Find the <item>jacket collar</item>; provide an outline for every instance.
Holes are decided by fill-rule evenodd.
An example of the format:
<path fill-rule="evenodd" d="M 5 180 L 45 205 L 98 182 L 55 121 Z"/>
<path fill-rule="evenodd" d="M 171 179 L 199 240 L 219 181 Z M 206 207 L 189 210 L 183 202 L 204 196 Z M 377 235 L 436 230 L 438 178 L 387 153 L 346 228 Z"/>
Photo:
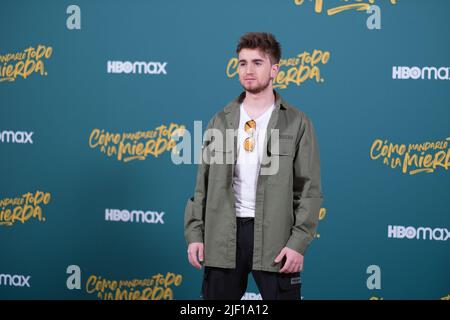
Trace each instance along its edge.
<path fill-rule="evenodd" d="M 242 103 L 245 98 L 246 94 L 245 91 L 244 91 L 224 108 L 224 112 L 226 113 L 230 113 L 239 109 L 240 104 Z M 285 110 L 286 108 L 284 105 L 284 101 L 279 93 L 274 90 L 273 91 L 273 92 L 275 96 L 275 109 L 281 110 Z"/>

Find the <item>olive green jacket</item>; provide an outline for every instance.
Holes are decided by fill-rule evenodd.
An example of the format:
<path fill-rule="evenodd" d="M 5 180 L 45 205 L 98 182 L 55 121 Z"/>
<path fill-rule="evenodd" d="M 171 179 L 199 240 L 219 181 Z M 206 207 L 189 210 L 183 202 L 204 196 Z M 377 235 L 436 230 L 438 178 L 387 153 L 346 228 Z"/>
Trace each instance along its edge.
<path fill-rule="evenodd" d="M 277 173 L 269 175 L 260 172 L 257 183 L 254 228 L 253 270 L 260 270 L 278 272 L 281 267 L 281 262 L 277 264 L 273 261 L 285 246 L 304 254 L 315 234 L 318 222 L 319 212 L 323 199 L 321 187 L 319 153 L 316 135 L 312 123 L 306 115 L 283 100 L 275 90 L 275 107 L 268 124 L 265 144 L 267 148 L 267 160 L 278 156 L 279 166 Z M 199 163 L 194 196 L 188 200 L 185 210 L 185 238 L 188 244 L 194 242 L 204 242 L 204 265 L 213 267 L 235 268 L 236 258 L 236 227 L 235 196 L 232 183 L 237 155 L 236 136 L 232 144 L 213 145 L 214 137 L 206 135 L 203 147 L 203 159 L 208 159 Z M 208 129 L 213 128 L 220 130 L 225 138 L 225 129 L 239 130 L 240 104 L 246 96 L 244 92 L 214 116 L 208 124 Z M 211 156 L 222 157 L 230 163 L 210 163 Z M 271 139 L 271 129 L 279 129 L 279 139 Z M 262 169 L 267 164 L 261 164 Z"/>

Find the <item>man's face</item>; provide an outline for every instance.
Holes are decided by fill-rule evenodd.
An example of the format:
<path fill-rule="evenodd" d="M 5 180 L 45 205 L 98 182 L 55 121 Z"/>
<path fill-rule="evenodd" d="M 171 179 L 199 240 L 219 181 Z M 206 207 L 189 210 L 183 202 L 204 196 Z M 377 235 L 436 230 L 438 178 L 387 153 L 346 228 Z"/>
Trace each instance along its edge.
<path fill-rule="evenodd" d="M 238 67 L 239 79 L 241 84 L 244 88 L 247 91 L 254 94 L 258 93 L 270 86 L 278 71 L 278 65 L 272 65 L 268 54 L 259 49 L 242 49 L 239 53 L 238 61 L 239 59 Z"/>

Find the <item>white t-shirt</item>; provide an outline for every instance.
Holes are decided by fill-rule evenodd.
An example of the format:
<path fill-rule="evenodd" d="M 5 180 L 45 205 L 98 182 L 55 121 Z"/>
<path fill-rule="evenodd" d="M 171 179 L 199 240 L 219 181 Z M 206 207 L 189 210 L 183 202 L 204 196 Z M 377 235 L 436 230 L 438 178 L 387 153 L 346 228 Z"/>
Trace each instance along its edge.
<path fill-rule="evenodd" d="M 269 120 L 274 109 L 274 104 L 256 119 L 252 119 L 256 122 L 256 132 L 254 133 L 255 143 L 254 149 L 251 153 L 244 149 L 244 140 L 251 135 L 244 130 L 246 122 L 251 119 L 241 103 L 240 110 L 240 117 L 238 137 L 237 160 L 233 178 L 233 185 L 236 202 L 236 216 L 241 217 L 255 217 L 255 203 L 257 183 L 262 156 L 264 149 L 264 141 Z"/>

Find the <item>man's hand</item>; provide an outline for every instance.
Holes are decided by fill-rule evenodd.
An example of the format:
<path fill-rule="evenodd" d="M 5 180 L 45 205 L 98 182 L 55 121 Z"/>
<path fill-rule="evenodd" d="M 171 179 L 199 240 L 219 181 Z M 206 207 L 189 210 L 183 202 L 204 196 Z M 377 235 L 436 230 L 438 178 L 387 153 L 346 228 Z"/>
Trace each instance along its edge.
<path fill-rule="evenodd" d="M 204 256 L 204 244 L 200 242 L 194 242 L 189 244 L 187 254 L 188 252 L 188 258 L 191 265 L 198 269 L 201 269 L 201 265 L 200 262 L 203 262 Z"/>
<path fill-rule="evenodd" d="M 292 273 L 299 272 L 303 269 L 304 257 L 304 256 L 296 251 L 291 249 L 287 247 L 284 247 L 276 258 L 274 263 L 278 263 L 281 262 L 284 257 L 286 256 L 286 260 L 282 269 L 278 272 L 283 273 Z"/>

